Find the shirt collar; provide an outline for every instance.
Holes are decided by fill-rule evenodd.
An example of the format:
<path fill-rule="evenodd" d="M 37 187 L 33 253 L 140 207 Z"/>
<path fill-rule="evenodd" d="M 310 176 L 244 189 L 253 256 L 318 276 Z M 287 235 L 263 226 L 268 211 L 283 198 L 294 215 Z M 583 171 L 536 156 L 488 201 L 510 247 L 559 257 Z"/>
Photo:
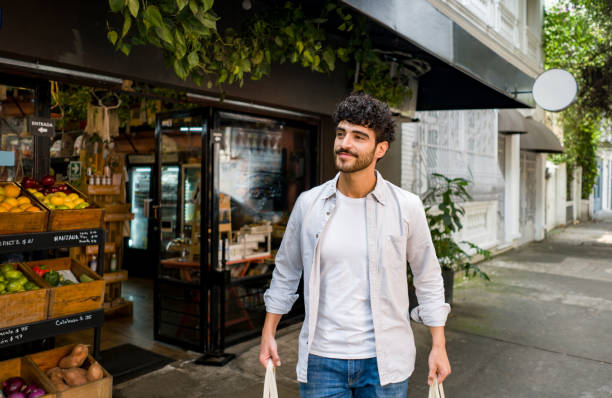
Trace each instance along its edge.
<path fill-rule="evenodd" d="M 384 182 L 381 174 L 375 169 L 377 180 L 374 190 L 369 194 L 372 194 L 377 201 L 383 205 L 385 205 Z M 326 200 L 335 195 L 337 188 L 337 184 L 340 174 L 341 173 L 337 173 L 333 180 L 329 180 L 325 188 L 324 193 L 322 199 Z"/>

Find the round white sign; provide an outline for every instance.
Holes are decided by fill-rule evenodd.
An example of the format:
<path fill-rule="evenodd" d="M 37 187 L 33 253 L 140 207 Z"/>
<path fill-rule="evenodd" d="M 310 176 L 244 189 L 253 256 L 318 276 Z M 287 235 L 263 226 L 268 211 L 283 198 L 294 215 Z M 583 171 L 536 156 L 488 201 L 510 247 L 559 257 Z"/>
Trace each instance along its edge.
<path fill-rule="evenodd" d="M 536 103 L 545 110 L 555 112 L 560 111 L 568 107 L 575 101 L 578 89 L 577 83 L 572 74 L 565 70 L 561 69 L 550 69 L 539 75 L 536 79 L 532 90 L 532 94 Z"/>

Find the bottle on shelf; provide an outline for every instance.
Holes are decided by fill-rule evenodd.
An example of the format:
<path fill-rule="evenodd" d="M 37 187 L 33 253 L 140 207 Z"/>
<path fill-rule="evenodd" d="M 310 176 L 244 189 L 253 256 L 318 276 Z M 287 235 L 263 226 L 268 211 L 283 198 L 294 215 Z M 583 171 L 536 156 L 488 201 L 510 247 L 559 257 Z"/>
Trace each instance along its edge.
<path fill-rule="evenodd" d="M 94 272 L 96 272 L 97 268 L 97 258 L 94 254 L 89 262 L 89 268 Z"/>
<path fill-rule="evenodd" d="M 113 254 L 110 261 L 110 267 L 109 265 L 110 272 L 116 272 L 117 270 L 117 257 L 115 253 L 113 253 Z"/>

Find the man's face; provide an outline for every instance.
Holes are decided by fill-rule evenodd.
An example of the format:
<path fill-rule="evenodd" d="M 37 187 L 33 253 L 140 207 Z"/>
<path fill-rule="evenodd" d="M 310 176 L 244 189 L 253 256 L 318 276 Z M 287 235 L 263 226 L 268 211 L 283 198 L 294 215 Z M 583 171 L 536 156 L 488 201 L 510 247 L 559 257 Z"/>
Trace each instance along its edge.
<path fill-rule="evenodd" d="M 355 173 L 368 167 L 385 153 L 388 145 L 386 142 L 376 144 L 376 135 L 374 130 L 363 126 L 352 124 L 346 121 L 341 121 L 337 126 L 334 146 L 335 162 L 338 170 L 345 173 Z"/>

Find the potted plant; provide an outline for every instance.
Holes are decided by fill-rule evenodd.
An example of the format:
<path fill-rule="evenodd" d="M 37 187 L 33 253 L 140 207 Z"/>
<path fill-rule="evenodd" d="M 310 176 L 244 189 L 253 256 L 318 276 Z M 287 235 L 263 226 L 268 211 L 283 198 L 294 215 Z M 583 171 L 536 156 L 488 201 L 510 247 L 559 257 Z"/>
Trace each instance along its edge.
<path fill-rule="evenodd" d="M 455 241 L 453 234 L 463 229 L 461 218 L 465 213 L 464 208 L 459 203 L 471 200 L 471 195 L 467 192 L 468 180 L 461 178 L 455 178 L 451 179 L 438 173 L 433 173 L 434 181 L 431 188 L 425 192 L 422 198 L 425 208 L 426 216 L 436 254 L 442 270 L 445 292 L 445 301 L 451 304 L 453 296 L 453 284 L 455 271 L 463 271 L 466 277 L 474 277 L 478 276 L 488 281 L 488 275 L 472 262 L 471 255 L 480 254 L 487 259 L 491 256 L 489 252 L 468 241 Z M 412 272 L 408 263 L 410 310 L 418 305 L 413 282 Z M 473 250 L 471 254 L 465 250 Z"/>

